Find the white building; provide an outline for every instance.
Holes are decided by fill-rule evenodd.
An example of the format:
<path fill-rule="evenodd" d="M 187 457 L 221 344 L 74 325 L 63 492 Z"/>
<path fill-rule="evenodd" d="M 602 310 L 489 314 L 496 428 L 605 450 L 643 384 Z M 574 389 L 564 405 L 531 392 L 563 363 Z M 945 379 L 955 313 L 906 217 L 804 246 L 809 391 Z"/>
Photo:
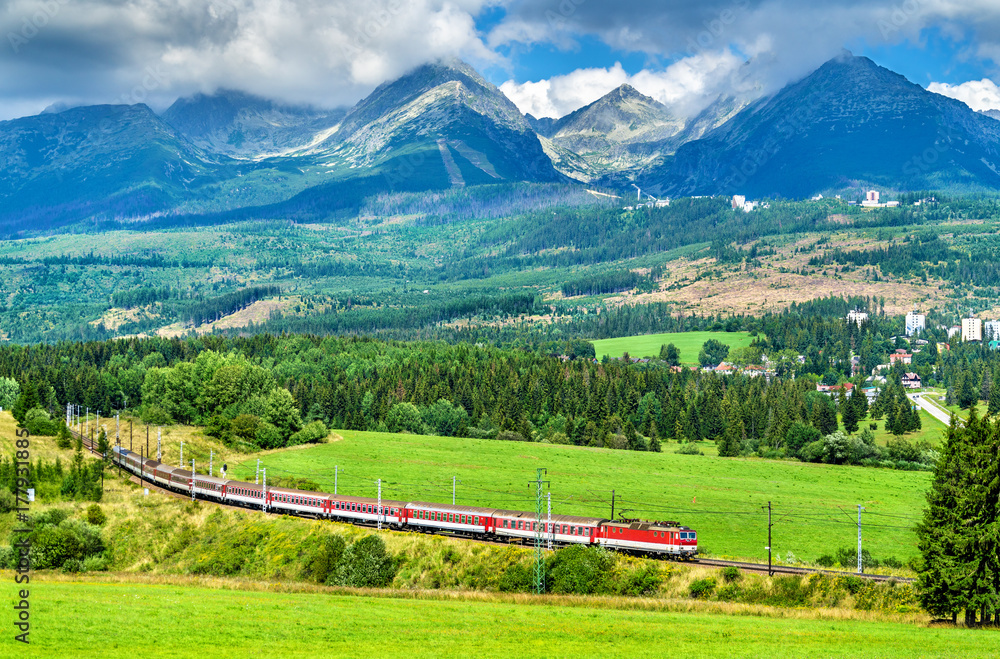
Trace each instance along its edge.
<path fill-rule="evenodd" d="M 862 323 L 867 321 L 869 317 L 867 313 L 857 310 L 852 310 L 847 316 L 847 321 L 856 323 L 860 329 Z"/>
<path fill-rule="evenodd" d="M 879 201 L 880 193 L 875 190 L 871 190 L 867 192 L 865 200 L 862 202 L 862 206 L 867 207 L 876 207 L 880 205 Z"/>
<path fill-rule="evenodd" d="M 962 321 L 961 337 L 963 341 L 982 341 L 982 321 L 977 318 L 964 318 Z"/>
<path fill-rule="evenodd" d="M 984 328 L 983 332 L 984 336 L 984 340 L 990 341 L 995 340 L 1000 340 L 1000 320 L 994 320 L 984 322 Z"/>
<path fill-rule="evenodd" d="M 926 327 L 926 318 L 924 314 L 922 314 L 912 311 L 905 316 L 905 332 L 907 336 L 912 336 L 923 331 Z"/>

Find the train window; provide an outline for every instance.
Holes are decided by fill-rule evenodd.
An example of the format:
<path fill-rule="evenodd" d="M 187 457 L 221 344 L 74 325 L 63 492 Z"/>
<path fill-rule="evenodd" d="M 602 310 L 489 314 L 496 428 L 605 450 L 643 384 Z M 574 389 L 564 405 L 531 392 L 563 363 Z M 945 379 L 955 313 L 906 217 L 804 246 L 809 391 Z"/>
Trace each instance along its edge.
<path fill-rule="evenodd" d="M 477 525 L 479 524 L 479 518 L 478 516 L 474 516 L 474 524 Z"/>

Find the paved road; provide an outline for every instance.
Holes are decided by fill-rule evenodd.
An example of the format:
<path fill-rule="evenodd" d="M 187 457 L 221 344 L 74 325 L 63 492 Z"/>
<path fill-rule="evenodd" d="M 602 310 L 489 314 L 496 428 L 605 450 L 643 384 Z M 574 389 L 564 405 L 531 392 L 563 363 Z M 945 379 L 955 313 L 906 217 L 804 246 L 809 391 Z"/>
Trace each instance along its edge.
<path fill-rule="evenodd" d="M 950 425 L 951 421 L 951 413 L 928 400 L 920 393 L 912 393 L 907 395 L 910 399 L 925 411 L 946 425 Z"/>

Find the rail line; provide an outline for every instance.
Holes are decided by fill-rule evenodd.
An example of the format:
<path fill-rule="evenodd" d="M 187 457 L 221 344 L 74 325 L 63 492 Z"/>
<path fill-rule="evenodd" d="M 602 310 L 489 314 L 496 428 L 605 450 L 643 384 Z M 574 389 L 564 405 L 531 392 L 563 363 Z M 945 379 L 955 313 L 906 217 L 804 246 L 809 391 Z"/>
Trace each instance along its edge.
<path fill-rule="evenodd" d="M 781 565 L 769 565 L 748 562 L 698 558 L 689 562 L 708 567 L 735 567 L 744 572 L 768 574 L 797 575 L 823 574 L 837 576 L 851 576 L 873 581 L 882 582 L 894 581 L 901 583 L 913 583 L 915 579 L 903 577 L 810 568 Z M 141 479 L 130 472 L 129 477 L 130 481 L 171 497 L 181 499 L 190 499 L 190 497 L 161 486 L 154 481 Z M 470 540 L 486 544 L 502 546 L 512 543 L 483 540 L 448 532 L 437 532 L 433 534 L 464 540 Z M 70 430 L 71 435 L 81 439 L 84 446 L 93 454 L 98 454 L 96 443 L 77 431 Z M 200 498 L 200 501 L 224 508 L 243 511 L 253 511 L 254 509 L 243 506 L 236 506 Z M 375 525 L 358 524 L 353 525 L 375 528 Z M 429 533 L 423 528 L 420 532 Z"/>
<path fill-rule="evenodd" d="M 852 576 L 874 581 L 886 582 L 893 581 L 904 583 L 912 583 L 916 580 L 911 578 L 852 572 L 780 565 L 771 565 L 745 562 L 698 558 L 691 561 L 696 564 L 714 567 L 736 567 L 742 571 L 747 572 L 798 575 L 821 574 L 840 576 Z"/>

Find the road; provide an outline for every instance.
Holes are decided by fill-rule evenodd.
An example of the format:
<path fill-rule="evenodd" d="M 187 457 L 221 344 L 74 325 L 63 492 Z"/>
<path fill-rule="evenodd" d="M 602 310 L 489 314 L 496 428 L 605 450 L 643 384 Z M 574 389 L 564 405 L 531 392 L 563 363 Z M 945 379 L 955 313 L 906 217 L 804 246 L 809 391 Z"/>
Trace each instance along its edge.
<path fill-rule="evenodd" d="M 946 425 L 950 425 L 951 421 L 951 416 L 950 412 L 928 400 L 920 393 L 912 393 L 907 395 L 912 401 L 929 414 Z"/>

